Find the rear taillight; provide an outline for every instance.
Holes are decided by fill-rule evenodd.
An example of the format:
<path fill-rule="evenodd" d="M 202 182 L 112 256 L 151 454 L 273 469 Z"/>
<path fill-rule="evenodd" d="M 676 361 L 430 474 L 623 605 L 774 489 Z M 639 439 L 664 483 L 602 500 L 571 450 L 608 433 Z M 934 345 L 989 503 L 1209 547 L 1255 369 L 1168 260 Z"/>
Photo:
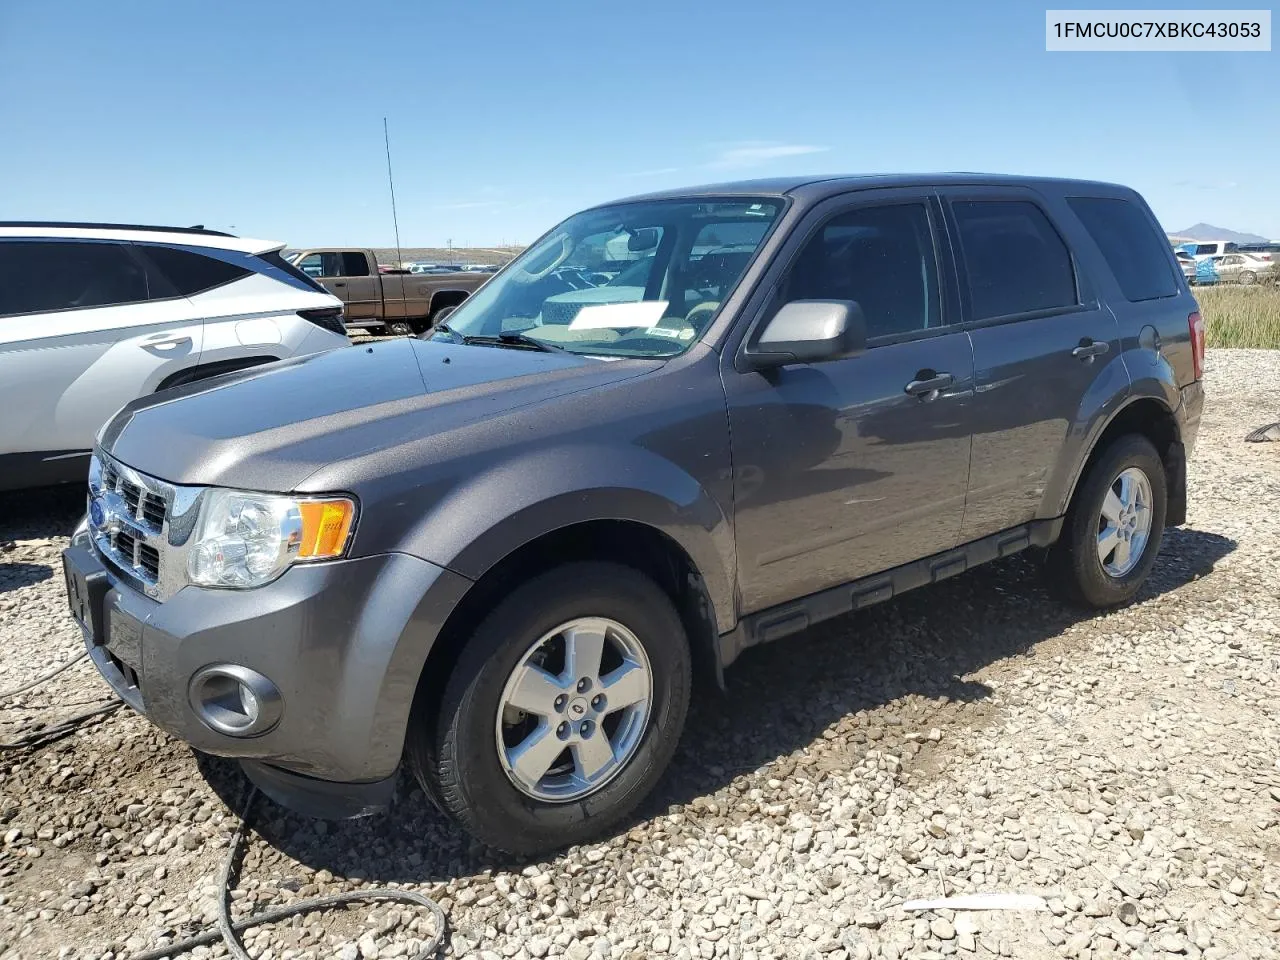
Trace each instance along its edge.
<path fill-rule="evenodd" d="M 330 331 L 346 336 L 346 332 L 342 307 L 326 308 L 302 310 L 297 311 L 299 316 Z"/>
<path fill-rule="evenodd" d="M 1188 322 L 1192 352 L 1194 380 L 1202 380 L 1205 352 L 1205 339 L 1203 323 L 1200 312 L 1196 311 L 1189 315 Z"/>

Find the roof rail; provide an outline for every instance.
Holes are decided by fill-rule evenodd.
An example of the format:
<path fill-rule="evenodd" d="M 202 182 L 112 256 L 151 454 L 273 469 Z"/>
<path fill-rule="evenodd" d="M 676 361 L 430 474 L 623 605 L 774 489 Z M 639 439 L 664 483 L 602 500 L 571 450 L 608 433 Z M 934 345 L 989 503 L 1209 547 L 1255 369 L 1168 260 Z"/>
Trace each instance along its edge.
<path fill-rule="evenodd" d="M 64 228 L 87 229 L 122 230 L 153 232 L 184 233 L 229 237 L 235 236 L 226 232 L 208 229 L 201 225 L 182 227 L 90 222 L 36 221 L 0 221 L 0 227 L 33 228 Z"/>

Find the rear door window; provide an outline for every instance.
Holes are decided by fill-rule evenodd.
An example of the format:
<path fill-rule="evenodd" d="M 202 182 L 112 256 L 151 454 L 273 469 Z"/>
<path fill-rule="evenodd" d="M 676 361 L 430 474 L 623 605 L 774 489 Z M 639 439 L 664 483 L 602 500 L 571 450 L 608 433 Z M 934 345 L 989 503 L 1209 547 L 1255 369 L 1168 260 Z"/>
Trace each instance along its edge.
<path fill-rule="evenodd" d="M 1127 300 L 1135 302 L 1171 297 L 1177 295 L 1178 287 L 1167 253 L 1167 241 L 1157 233 L 1146 214 L 1136 205 L 1124 199 L 1075 197 L 1067 201 L 1101 251 Z"/>
<path fill-rule="evenodd" d="M 179 295 L 190 297 L 245 277 L 254 272 L 248 268 L 227 262 L 193 251 L 163 246 L 143 244 L 139 247 L 168 280 Z"/>
<path fill-rule="evenodd" d="M 370 276 L 370 271 L 367 258 L 362 252 L 343 252 L 341 256 L 341 271 L 340 276 L 353 277 Z"/>
<path fill-rule="evenodd" d="M 0 241 L 0 316 L 110 306 L 144 302 L 151 298 L 148 275 L 144 266 L 131 252 L 128 244 L 104 242 L 45 241 Z"/>
<path fill-rule="evenodd" d="M 1007 200 L 954 201 L 952 207 L 956 222 L 968 281 L 971 319 L 980 320 L 1071 308 L 1079 303 L 1072 259 L 1066 243 L 1041 209 L 1029 201 Z"/>

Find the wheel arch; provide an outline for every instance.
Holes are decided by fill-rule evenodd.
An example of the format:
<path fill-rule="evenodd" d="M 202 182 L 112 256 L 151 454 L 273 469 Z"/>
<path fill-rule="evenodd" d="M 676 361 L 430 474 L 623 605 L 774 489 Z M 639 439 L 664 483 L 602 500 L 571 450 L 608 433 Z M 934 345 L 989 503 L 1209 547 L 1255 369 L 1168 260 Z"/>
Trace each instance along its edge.
<path fill-rule="evenodd" d="M 1115 438 L 1132 433 L 1144 436 L 1154 445 L 1165 467 L 1168 491 L 1166 526 L 1175 526 L 1186 522 L 1186 465 L 1180 427 L 1175 413 L 1162 394 L 1144 393 L 1130 398 L 1115 411 L 1113 415 L 1100 426 L 1072 480 L 1064 508 L 1069 507 L 1081 482 L 1092 466 Z"/>
<path fill-rule="evenodd" d="M 696 673 L 700 681 L 723 688 L 715 614 L 702 576 L 692 557 L 676 539 L 654 526 L 634 520 L 618 519 L 582 520 L 547 531 L 518 545 L 492 564 L 467 589 L 446 618 L 428 652 L 418 680 L 416 698 L 425 703 L 437 702 L 476 625 L 515 584 L 525 581 L 538 572 L 572 562 L 608 562 L 629 567 L 651 578 L 672 601 L 685 629 Z"/>
<path fill-rule="evenodd" d="M 268 355 L 257 355 L 216 361 L 184 368 L 168 376 L 159 382 L 153 392 L 184 385 L 207 379 L 224 374 L 235 372 L 253 367 L 275 362 L 282 358 Z"/>

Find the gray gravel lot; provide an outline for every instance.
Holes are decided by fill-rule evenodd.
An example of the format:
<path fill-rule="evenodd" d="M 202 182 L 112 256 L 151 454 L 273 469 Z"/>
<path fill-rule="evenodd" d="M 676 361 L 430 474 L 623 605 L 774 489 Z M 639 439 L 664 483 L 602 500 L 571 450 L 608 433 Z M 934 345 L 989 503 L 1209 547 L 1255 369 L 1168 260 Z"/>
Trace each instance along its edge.
<path fill-rule="evenodd" d="M 1104 617 L 1087 617 L 1048 598 L 1030 561 L 1016 557 L 747 655 L 730 672 L 730 693 L 696 704 L 673 769 L 631 826 L 608 841 L 539 861 L 514 861 L 477 847 L 440 818 L 406 779 L 389 816 L 335 825 L 308 821 L 266 804 L 236 891 L 236 913 L 369 883 L 407 885 L 439 898 L 451 918 L 447 956 L 483 957 L 888 958 L 952 957 L 1280 957 L 1280 444 L 1244 444 L 1247 430 L 1280 417 L 1280 352 L 1214 351 L 1209 357 L 1209 406 L 1190 474 L 1190 523 L 1170 534 L 1140 602 Z M 35 753 L 0 753 L 0 957 L 122 958 L 211 923 L 241 783 L 233 766 L 194 754 L 125 710 Z M 80 508 L 76 494 L 47 492 L 0 498 L 0 585 L 0 687 L 12 688 L 79 651 L 79 638 L 66 614 L 58 554 Z M 398 957 L 428 935 L 427 918 L 395 906 L 312 915 L 249 934 L 250 951 L 266 960 Z M 0 709 L 0 740 L 25 720 L 70 714 L 108 695 L 89 664 L 84 663 Z M 1044 912 L 905 912 L 906 899 L 980 892 L 1035 893 L 1046 899 Z M 195 957 L 225 956 L 222 948 L 199 948 Z"/>

